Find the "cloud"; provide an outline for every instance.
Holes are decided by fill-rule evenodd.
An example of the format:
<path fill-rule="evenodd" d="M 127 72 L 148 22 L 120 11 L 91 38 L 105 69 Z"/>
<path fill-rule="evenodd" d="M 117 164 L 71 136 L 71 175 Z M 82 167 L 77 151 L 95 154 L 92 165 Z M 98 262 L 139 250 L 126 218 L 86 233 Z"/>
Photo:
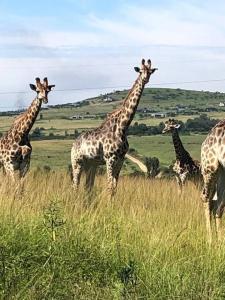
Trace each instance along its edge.
<path fill-rule="evenodd" d="M 9 26 L 0 24 L 0 68 L 4 75 L 1 81 L 1 91 L 29 91 L 27 84 L 37 76 L 43 77 L 47 76 L 56 85 L 56 89 L 82 89 L 86 87 L 124 86 L 131 86 L 136 75 L 133 71 L 133 67 L 139 63 L 142 57 L 150 57 L 159 70 L 152 78 L 151 84 L 158 83 L 207 80 L 217 78 L 224 78 L 225 46 L 224 36 L 225 26 L 223 18 L 225 6 L 222 1 L 219 9 L 213 2 L 207 1 L 200 5 L 193 2 L 170 1 L 164 6 L 159 4 L 154 6 L 149 4 L 137 5 L 129 1 L 121 1 L 120 11 L 114 11 L 110 16 L 99 13 L 89 12 L 83 15 L 83 25 L 78 28 L 71 26 L 61 28 L 54 26 L 45 16 L 43 20 L 37 16 L 28 18 L 15 17 Z M 51 104 L 71 102 L 103 93 L 108 89 L 97 89 L 84 91 L 52 92 L 50 99 Z M 203 84 L 175 85 L 170 87 L 176 87 L 224 91 L 223 82 Z M 0 101 L 9 105 L 14 105 L 17 100 L 17 95 L 6 96 L 1 94 Z M 24 94 L 23 103 L 28 105 L 32 98 L 32 93 Z M 36 24 L 42 24 L 41 29 Z M 73 19 L 76 20 L 76 13 Z"/>

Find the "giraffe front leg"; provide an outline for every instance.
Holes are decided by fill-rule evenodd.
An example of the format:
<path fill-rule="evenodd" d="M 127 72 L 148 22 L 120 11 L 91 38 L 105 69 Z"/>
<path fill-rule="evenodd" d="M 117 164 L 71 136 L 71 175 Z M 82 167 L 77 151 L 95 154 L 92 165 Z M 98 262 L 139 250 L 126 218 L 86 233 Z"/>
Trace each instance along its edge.
<path fill-rule="evenodd" d="M 21 177 L 24 177 L 28 171 L 30 167 L 30 159 L 32 151 L 32 148 L 28 146 L 24 145 L 25 146 L 21 146 L 22 162 L 20 164 L 20 171 Z"/>
<path fill-rule="evenodd" d="M 118 182 L 120 172 L 123 165 L 124 159 L 125 158 L 121 159 L 117 162 L 117 163 L 115 167 L 114 176 L 114 190 L 116 190 Z"/>
<path fill-rule="evenodd" d="M 78 162 L 74 162 L 76 163 L 72 164 L 72 173 L 73 183 L 73 187 L 76 191 L 77 190 L 80 183 L 81 174 L 82 172 L 82 168 L 81 164 L 78 163 Z"/>
<path fill-rule="evenodd" d="M 175 175 L 178 186 L 178 193 L 181 194 L 182 192 L 182 182 L 179 175 L 177 174 Z"/>
<path fill-rule="evenodd" d="M 107 186 L 108 192 L 110 196 L 110 197 L 114 196 L 115 189 L 114 188 L 114 184 L 115 180 L 114 173 L 115 172 L 114 168 L 115 162 L 114 164 L 114 159 L 115 158 L 111 157 L 106 160 L 107 176 Z"/>

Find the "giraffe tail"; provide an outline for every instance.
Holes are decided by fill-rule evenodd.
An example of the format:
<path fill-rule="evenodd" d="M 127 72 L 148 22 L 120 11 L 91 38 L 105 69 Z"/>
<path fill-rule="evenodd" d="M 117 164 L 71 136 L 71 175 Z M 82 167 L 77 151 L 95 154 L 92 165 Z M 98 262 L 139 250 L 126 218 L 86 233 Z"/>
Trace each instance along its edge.
<path fill-rule="evenodd" d="M 73 181 L 73 175 L 72 166 L 70 163 L 68 166 L 68 171 L 71 181 Z"/>

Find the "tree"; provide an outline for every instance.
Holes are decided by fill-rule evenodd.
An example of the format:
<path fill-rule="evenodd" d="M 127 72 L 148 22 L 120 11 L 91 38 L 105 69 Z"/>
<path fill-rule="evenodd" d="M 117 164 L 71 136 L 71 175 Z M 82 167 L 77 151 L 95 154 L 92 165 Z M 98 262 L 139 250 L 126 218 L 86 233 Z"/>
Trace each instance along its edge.
<path fill-rule="evenodd" d="M 76 139 L 79 135 L 79 133 L 77 129 L 75 129 L 74 132 L 74 136 Z"/>
<path fill-rule="evenodd" d="M 33 133 L 31 135 L 34 137 L 40 137 L 41 135 L 41 131 L 39 127 L 36 127 L 33 131 Z"/>
<path fill-rule="evenodd" d="M 159 159 L 156 157 L 145 157 L 145 164 L 147 168 L 147 177 L 150 178 L 155 178 L 156 176 L 159 172 Z"/>

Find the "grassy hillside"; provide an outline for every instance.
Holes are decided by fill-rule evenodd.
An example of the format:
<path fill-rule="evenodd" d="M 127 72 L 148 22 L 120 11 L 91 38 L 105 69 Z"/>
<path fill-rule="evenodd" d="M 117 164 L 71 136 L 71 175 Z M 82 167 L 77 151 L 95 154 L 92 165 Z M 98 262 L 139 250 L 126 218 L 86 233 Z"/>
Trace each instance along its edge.
<path fill-rule="evenodd" d="M 103 120 L 105 114 L 113 110 L 121 104 L 128 91 L 118 91 L 107 95 L 116 101 L 104 103 L 103 96 L 87 100 L 79 107 L 75 107 L 68 104 L 50 108 L 42 111 L 34 125 L 32 131 L 37 127 L 41 129 L 41 133 L 47 140 L 49 136 L 54 135 L 54 140 L 48 140 L 32 141 L 33 149 L 31 166 L 35 169 L 38 166 L 42 167 L 47 165 L 54 169 L 61 168 L 66 169 L 70 162 L 70 150 L 73 142 L 75 129 L 79 132 L 99 126 Z M 177 113 L 176 118 L 185 122 L 188 118 L 193 118 L 199 115 L 199 110 L 203 111 L 210 107 L 215 107 L 218 111 L 204 112 L 214 118 L 224 118 L 225 113 L 222 108 L 217 105 L 225 99 L 225 95 L 221 93 L 216 93 L 192 91 L 176 89 L 166 89 L 146 88 L 140 102 L 139 109 L 144 108 L 150 109 L 154 111 L 173 111 Z M 174 153 L 173 146 L 171 142 L 171 136 L 160 136 L 148 136 L 141 137 L 133 136 L 129 136 L 129 143 L 131 148 L 135 148 L 141 156 L 158 156 L 162 165 L 169 165 L 174 158 Z M 181 137 L 185 146 L 190 151 L 194 158 L 199 158 L 200 154 L 200 147 L 205 135 L 193 135 Z M 157 125 L 169 118 L 151 118 L 148 114 L 137 112 L 134 120 L 149 125 Z M 16 116 L 0 116 L 0 132 L 4 133 L 11 125 Z M 125 173 L 131 171 L 130 162 L 122 169 Z M 80 115 L 85 119 L 72 120 L 68 118 L 75 115 Z M 189 114 L 181 110 L 176 110 L 180 107 L 187 107 Z M 67 140 L 62 140 L 66 136 Z"/>
<path fill-rule="evenodd" d="M 30 173 L 26 180 L 23 192 L 6 183 L 0 185 L 0 275 L 0 299 L 7 299 L 147 299 L 223 299 L 225 292 L 225 259 L 224 242 L 220 245 L 216 244 L 210 249 L 207 245 L 200 193 L 191 184 L 186 187 L 182 196 L 178 195 L 176 181 L 149 181 L 142 179 L 122 178 L 119 183 L 118 192 L 112 202 L 106 195 L 105 178 L 98 177 L 94 192 L 89 196 L 81 189 L 78 194 L 73 192 L 68 175 L 62 172 L 44 174 L 40 173 Z"/>

